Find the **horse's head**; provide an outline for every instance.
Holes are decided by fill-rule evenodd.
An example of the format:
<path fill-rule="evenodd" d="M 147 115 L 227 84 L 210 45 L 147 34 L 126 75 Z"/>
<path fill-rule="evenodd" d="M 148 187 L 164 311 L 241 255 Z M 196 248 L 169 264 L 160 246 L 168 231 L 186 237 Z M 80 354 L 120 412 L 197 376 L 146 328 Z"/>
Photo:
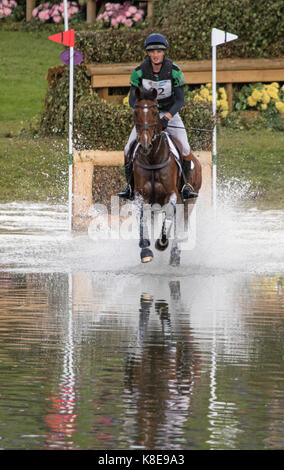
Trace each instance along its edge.
<path fill-rule="evenodd" d="M 145 155 L 149 154 L 153 146 L 153 142 L 161 130 L 160 118 L 159 116 L 157 100 L 157 90 L 153 89 L 149 90 L 142 88 L 137 88 L 136 93 L 136 103 L 134 107 L 134 120 L 136 128 L 138 140 L 141 146 L 142 151 Z"/>

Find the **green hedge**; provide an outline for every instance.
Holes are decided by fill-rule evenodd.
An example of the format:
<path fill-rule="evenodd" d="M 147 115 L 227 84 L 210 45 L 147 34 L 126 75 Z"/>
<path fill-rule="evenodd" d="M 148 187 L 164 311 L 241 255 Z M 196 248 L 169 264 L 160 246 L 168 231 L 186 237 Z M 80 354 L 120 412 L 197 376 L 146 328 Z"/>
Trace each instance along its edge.
<path fill-rule="evenodd" d="M 144 58 L 143 44 L 147 35 L 154 31 L 158 31 L 166 35 L 169 41 L 169 56 L 176 60 L 199 60 L 211 58 L 211 47 L 210 43 L 211 29 L 215 27 L 238 35 L 239 39 L 218 48 L 218 58 L 235 57 L 243 58 L 256 57 L 279 57 L 284 55 L 284 0 L 160 0 L 154 4 L 154 26 L 142 30 L 110 29 L 106 30 L 98 29 L 76 32 L 76 48 L 83 52 L 86 63 L 109 63 L 138 62 Z"/>
<path fill-rule="evenodd" d="M 103 102 L 90 86 L 90 79 L 85 70 L 84 66 L 75 67 L 74 82 L 74 149 L 92 149 L 123 150 L 133 126 L 133 115 L 130 106 L 110 104 Z M 68 104 L 69 88 L 69 71 L 64 65 L 50 70 L 48 76 L 48 88 L 38 134 L 45 136 L 50 135 L 68 135 L 68 118 L 69 108 Z M 188 100 L 182 110 L 181 115 L 188 130 L 189 139 L 194 149 L 200 149 L 209 150 L 211 146 L 211 133 L 197 131 L 190 128 L 203 128 L 211 130 L 213 126 L 211 106 L 205 103 L 193 103 Z"/>

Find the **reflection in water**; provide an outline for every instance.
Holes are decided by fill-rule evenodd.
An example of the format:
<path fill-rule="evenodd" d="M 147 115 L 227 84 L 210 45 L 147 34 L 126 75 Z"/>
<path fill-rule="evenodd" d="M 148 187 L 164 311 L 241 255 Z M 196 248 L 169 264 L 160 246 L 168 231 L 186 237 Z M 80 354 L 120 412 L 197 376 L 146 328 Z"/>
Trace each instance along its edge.
<path fill-rule="evenodd" d="M 284 300 L 282 275 L 217 274 L 180 277 L 122 275 L 90 273 L 58 274 L 15 274 L 1 272 L 0 278 L 0 446 L 4 449 L 228 449 L 284 449 L 284 406 L 283 378 Z"/>
<path fill-rule="evenodd" d="M 63 340 L 63 365 L 62 374 L 59 380 L 58 388 L 59 392 L 53 392 L 49 398 L 51 403 L 51 409 L 45 419 L 50 431 L 46 440 L 47 448 L 67 448 L 72 449 L 74 445 L 72 438 L 73 433 L 76 427 L 76 415 L 74 410 L 76 402 L 74 363 L 73 313 L 72 310 L 72 279 L 69 274 L 67 305 L 67 314 L 66 336 Z"/>
<path fill-rule="evenodd" d="M 127 426 L 131 429 L 130 436 L 136 437 L 131 442 L 131 448 L 160 449 L 180 448 L 185 442 L 183 435 L 183 425 L 187 419 L 190 408 L 190 400 L 196 386 L 195 380 L 198 374 L 200 360 L 192 344 L 192 334 L 189 324 L 177 335 L 172 324 L 171 315 L 174 315 L 176 321 L 181 310 L 180 281 L 171 281 L 169 285 L 172 303 L 170 313 L 168 303 L 163 300 L 154 300 L 151 295 L 143 293 L 140 300 L 141 306 L 140 311 L 137 344 L 132 348 L 127 358 L 125 378 L 125 398 L 127 406 Z M 153 329 L 149 329 L 149 324 L 152 307 L 158 320 L 158 325 Z"/>

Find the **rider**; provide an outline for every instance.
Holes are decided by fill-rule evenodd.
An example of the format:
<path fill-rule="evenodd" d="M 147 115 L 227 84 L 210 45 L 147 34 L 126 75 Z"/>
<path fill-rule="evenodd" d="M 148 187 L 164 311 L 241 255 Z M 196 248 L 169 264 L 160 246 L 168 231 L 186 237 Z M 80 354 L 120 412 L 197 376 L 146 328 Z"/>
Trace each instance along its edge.
<path fill-rule="evenodd" d="M 144 45 L 147 55 L 146 59 L 132 72 L 130 79 L 131 86 L 129 96 L 129 104 L 133 108 L 136 100 L 135 95 L 135 89 L 141 86 L 147 89 L 156 88 L 158 92 L 157 100 L 163 129 L 178 140 L 182 146 L 182 165 L 183 171 L 186 181 L 181 191 L 183 199 L 195 198 L 199 195 L 194 192 L 193 187 L 189 184 L 192 154 L 183 122 L 178 112 L 184 104 L 184 92 L 185 78 L 180 68 L 170 59 L 165 56 L 165 51 L 168 47 L 168 43 L 165 37 L 161 34 L 153 33 L 146 38 Z M 124 199 L 131 199 L 133 191 L 130 182 L 132 175 L 133 165 L 130 154 L 131 145 L 137 138 L 136 128 L 134 126 L 124 150 L 125 160 L 125 175 L 128 183 L 124 191 L 117 194 Z"/>

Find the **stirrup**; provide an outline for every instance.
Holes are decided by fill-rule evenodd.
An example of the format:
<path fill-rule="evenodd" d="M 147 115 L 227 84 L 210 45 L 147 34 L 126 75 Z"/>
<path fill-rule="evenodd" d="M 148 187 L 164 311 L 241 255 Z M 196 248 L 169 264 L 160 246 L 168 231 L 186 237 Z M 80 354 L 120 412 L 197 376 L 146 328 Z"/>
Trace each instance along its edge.
<path fill-rule="evenodd" d="M 129 199 L 132 200 L 133 198 L 132 189 L 130 184 L 127 184 L 126 188 L 122 191 L 116 194 L 120 197 L 125 199 Z"/>
<path fill-rule="evenodd" d="M 197 198 L 198 196 L 199 195 L 195 192 L 193 187 L 188 183 L 187 183 L 182 187 L 181 194 L 183 199 Z"/>

